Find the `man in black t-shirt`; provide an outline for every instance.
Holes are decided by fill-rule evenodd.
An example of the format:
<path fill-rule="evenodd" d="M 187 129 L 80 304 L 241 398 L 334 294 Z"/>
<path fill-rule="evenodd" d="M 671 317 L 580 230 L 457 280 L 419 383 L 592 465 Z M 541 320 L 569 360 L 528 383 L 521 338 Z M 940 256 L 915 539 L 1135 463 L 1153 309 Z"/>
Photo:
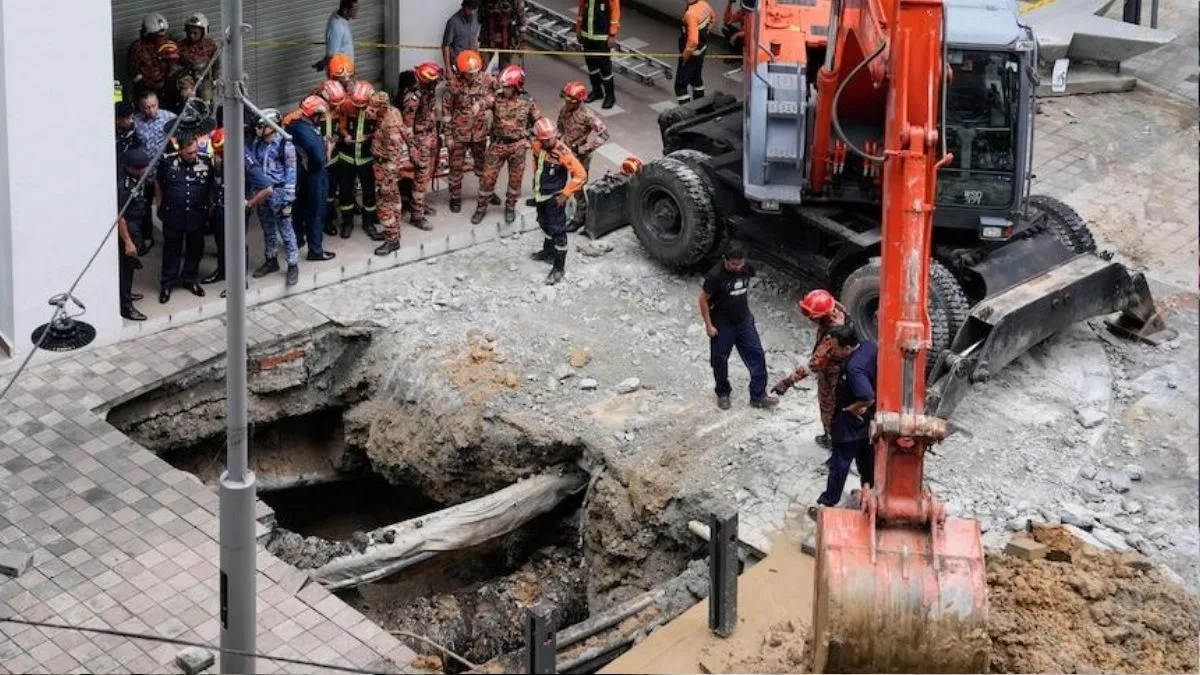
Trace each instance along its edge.
<path fill-rule="evenodd" d="M 749 391 L 752 407 L 769 408 L 776 406 L 779 399 L 767 395 L 767 372 L 765 356 L 747 298 L 751 278 L 756 275 L 754 268 L 746 263 L 745 255 L 740 247 L 733 245 L 724 253 L 722 262 L 713 268 L 705 278 L 699 298 L 700 311 L 710 343 L 710 356 L 718 407 L 723 410 L 730 409 L 730 394 L 732 390 L 728 377 L 728 359 L 735 346 L 750 373 Z"/>

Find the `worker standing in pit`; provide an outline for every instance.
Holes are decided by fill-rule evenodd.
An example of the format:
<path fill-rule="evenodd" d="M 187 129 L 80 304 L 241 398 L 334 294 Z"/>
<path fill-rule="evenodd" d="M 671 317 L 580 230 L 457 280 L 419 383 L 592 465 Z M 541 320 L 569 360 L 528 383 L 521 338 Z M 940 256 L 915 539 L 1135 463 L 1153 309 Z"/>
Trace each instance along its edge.
<path fill-rule="evenodd" d="M 490 112 L 493 120 L 490 145 L 487 150 L 484 173 L 477 202 L 477 208 L 471 219 L 472 225 L 482 222 L 494 194 L 495 185 L 502 167 L 508 165 L 508 179 L 505 203 L 505 221 L 510 224 L 516 220 L 515 208 L 520 196 L 531 128 L 535 122 L 543 116 L 536 102 L 522 92 L 526 73 L 519 66 L 509 65 L 501 72 L 499 80 L 502 89 L 495 97 Z"/>
<path fill-rule="evenodd" d="M 606 125 L 592 109 L 581 104 L 586 100 L 586 87 L 582 82 L 574 81 L 566 84 L 562 92 L 563 104 L 558 117 L 557 126 L 562 140 L 578 159 L 586 172 L 590 172 L 591 157 L 593 152 L 608 141 L 610 135 Z M 568 231 L 576 231 L 586 223 L 586 196 L 582 190 L 577 193 L 575 212 Z"/>
<path fill-rule="evenodd" d="M 767 371 L 765 355 L 747 297 L 751 279 L 756 273 L 754 268 L 746 262 L 744 251 L 738 245 L 732 245 L 724 252 L 722 260 L 706 276 L 699 297 L 699 308 L 710 343 L 710 360 L 715 382 L 718 409 L 729 410 L 732 387 L 728 379 L 728 360 L 735 347 L 750 373 L 749 393 L 751 406 L 759 408 L 772 408 L 778 404 L 778 399 L 767 395 Z"/>
<path fill-rule="evenodd" d="M 411 148 L 414 173 L 414 180 L 410 222 L 416 229 L 433 230 L 427 219 L 426 195 L 429 190 L 440 154 L 438 105 L 436 87 L 442 76 L 442 68 L 432 60 L 417 65 L 414 71 L 418 85 L 406 93 L 402 105 L 404 122 L 413 131 Z"/>
<path fill-rule="evenodd" d="M 874 452 L 870 437 L 870 428 L 875 409 L 878 350 L 875 342 L 860 342 L 852 327 L 843 325 L 830 328 L 827 335 L 835 342 L 834 353 L 844 361 L 836 388 L 836 405 L 831 429 L 832 457 L 825 490 L 817 499 L 818 506 L 808 508 L 808 515 L 815 520 L 819 506 L 835 506 L 840 502 L 852 461 L 856 466 L 863 486 L 873 484 Z"/>
<path fill-rule="evenodd" d="M 681 104 L 704 97 L 703 68 L 709 34 L 716 20 L 715 12 L 706 0 L 688 0 L 688 5 L 682 18 L 681 32 L 678 43 L 680 52 L 674 86 L 677 102 Z M 689 86 L 692 90 L 689 96 Z"/>
<path fill-rule="evenodd" d="M 386 92 L 376 92 L 371 98 L 367 111 L 368 118 L 375 124 L 376 130 L 372 142 L 373 168 L 377 197 L 377 211 L 383 230 L 384 242 L 374 250 L 374 254 L 383 256 L 391 254 L 400 248 L 400 221 L 403 208 L 399 185 L 402 174 L 411 171 L 412 155 L 409 131 L 399 110 L 390 104 L 390 98 Z"/>
<path fill-rule="evenodd" d="M 782 395 L 810 372 L 817 376 L 817 394 L 823 433 L 814 440 L 823 447 L 830 447 L 830 431 L 835 408 L 835 390 L 842 368 L 842 360 L 839 356 L 836 342 L 829 337 L 829 330 L 836 326 L 849 325 L 845 309 L 828 291 L 817 289 L 806 294 L 799 304 L 800 312 L 817 325 L 816 341 L 806 370 L 802 365 L 793 374 L 777 383 L 772 391 L 777 394 Z"/>
<path fill-rule="evenodd" d="M 452 213 L 459 213 L 461 209 L 461 198 L 466 156 L 470 152 L 473 169 L 478 179 L 482 181 L 490 121 L 484 112 L 492 107 L 496 80 L 491 74 L 483 72 L 482 56 L 475 50 L 467 50 L 459 53 L 455 62 L 456 75 L 450 78 L 442 103 L 444 120 L 449 129 L 449 169 L 448 182 L 450 198 L 449 208 Z"/>
<path fill-rule="evenodd" d="M 376 226 L 376 199 L 370 147 L 374 125 L 366 118 L 366 109 L 375 90 L 369 82 L 360 81 L 353 84 L 343 108 L 341 140 L 338 149 L 338 159 L 340 163 L 339 208 L 341 216 L 340 237 L 347 238 L 351 235 L 356 204 L 354 189 L 355 181 L 359 183 L 362 196 L 362 228 L 369 238 L 377 241 L 383 239 Z"/>
<path fill-rule="evenodd" d="M 553 267 L 546 279 L 546 285 L 554 285 L 563 279 L 568 248 L 567 230 L 568 226 L 564 204 L 586 184 L 587 174 L 582 165 L 567 146 L 558 137 L 557 126 L 547 118 L 539 118 L 534 125 L 535 139 L 532 146 L 532 153 L 534 160 L 534 192 L 537 203 L 537 221 L 545 235 L 542 250 L 532 256 L 534 260 L 552 263 Z"/>
<path fill-rule="evenodd" d="M 615 105 L 615 92 L 612 69 L 611 49 L 615 48 L 620 27 L 621 0 L 579 0 L 576 21 L 576 35 L 585 53 L 585 61 L 588 71 L 592 90 L 586 97 L 586 102 L 593 102 L 603 99 L 602 108 L 609 109 Z"/>

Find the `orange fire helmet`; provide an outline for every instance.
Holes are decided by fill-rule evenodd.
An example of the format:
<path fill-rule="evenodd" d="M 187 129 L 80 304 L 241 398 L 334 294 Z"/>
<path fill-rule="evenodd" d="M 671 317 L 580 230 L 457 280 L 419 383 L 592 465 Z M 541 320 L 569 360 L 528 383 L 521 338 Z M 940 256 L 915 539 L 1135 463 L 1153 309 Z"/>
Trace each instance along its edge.
<path fill-rule="evenodd" d="M 225 140 L 225 132 L 223 128 L 217 128 L 210 135 L 210 141 L 211 147 L 215 154 L 219 154 L 223 152 Z"/>
<path fill-rule="evenodd" d="M 534 123 L 533 128 L 535 136 L 542 141 L 553 141 L 557 136 L 558 132 L 556 124 L 546 117 L 541 117 Z"/>
<path fill-rule="evenodd" d="M 361 81 L 355 83 L 354 87 L 349 97 L 351 104 L 356 107 L 361 108 L 365 107 L 369 104 L 371 96 L 375 93 L 375 89 L 370 83 Z"/>
<path fill-rule="evenodd" d="M 180 57 L 178 45 L 174 41 L 168 40 L 162 43 L 157 49 L 159 56 L 170 60 L 174 60 Z"/>
<path fill-rule="evenodd" d="M 637 173 L 642 168 L 643 163 L 638 157 L 631 156 L 624 159 L 621 165 L 621 173 L 625 175 L 632 175 Z"/>
<path fill-rule="evenodd" d="M 442 72 L 441 66 L 434 62 L 430 61 L 426 61 L 417 65 L 414 70 L 414 75 L 419 83 L 427 85 L 436 83 L 441 78 Z"/>
<path fill-rule="evenodd" d="M 500 72 L 499 79 L 500 85 L 506 87 L 513 87 L 519 90 L 523 89 L 525 78 L 525 72 L 520 66 L 514 65 L 509 65 Z"/>
<path fill-rule="evenodd" d="M 828 291 L 821 289 L 816 289 L 806 294 L 800 302 L 800 309 L 803 314 L 808 317 L 814 319 L 820 318 L 828 315 L 832 312 L 835 306 L 835 299 Z"/>
<path fill-rule="evenodd" d="M 331 79 L 324 82 L 318 94 L 331 106 L 337 106 L 342 104 L 345 100 L 347 95 L 344 87 L 339 81 Z"/>
<path fill-rule="evenodd" d="M 588 94 L 587 87 L 582 81 L 572 81 L 565 84 L 562 92 L 562 96 L 567 99 L 579 102 L 586 101 Z"/>
<path fill-rule="evenodd" d="M 304 98 L 300 104 L 300 110 L 301 114 L 307 117 L 311 117 L 328 114 L 329 110 L 328 104 L 321 96 L 311 95 Z"/>
<path fill-rule="evenodd" d="M 353 77 L 355 72 L 353 60 L 347 54 L 341 53 L 335 53 L 329 60 L 327 64 L 327 77 L 330 79 L 339 79 Z"/>
<path fill-rule="evenodd" d="M 476 73 L 482 70 L 484 64 L 481 56 L 479 52 L 474 50 L 466 50 L 459 53 L 455 61 L 455 67 L 459 73 L 468 74 Z"/>

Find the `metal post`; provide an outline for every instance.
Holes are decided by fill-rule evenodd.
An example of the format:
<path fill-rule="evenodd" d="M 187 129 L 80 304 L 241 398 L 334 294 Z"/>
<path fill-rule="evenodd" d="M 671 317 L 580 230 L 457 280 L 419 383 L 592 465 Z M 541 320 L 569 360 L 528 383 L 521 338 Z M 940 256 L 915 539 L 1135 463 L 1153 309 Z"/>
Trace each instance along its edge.
<path fill-rule="evenodd" d="M 712 632 L 721 637 L 729 637 L 735 630 L 737 618 L 738 538 L 738 513 L 730 509 L 723 509 L 710 514 L 710 558 L 709 627 Z"/>
<path fill-rule="evenodd" d="M 245 210 L 243 76 L 243 0 L 222 0 L 222 23 L 227 33 L 223 57 L 223 92 L 225 140 L 224 184 L 226 189 L 225 228 L 225 264 L 227 279 L 226 330 L 227 346 L 227 465 L 220 478 L 220 668 L 221 672 L 253 675 L 257 669 L 254 657 L 245 655 L 256 652 L 256 550 L 254 517 L 256 496 L 255 474 L 248 467 L 247 430 L 247 366 L 245 285 L 246 281 Z"/>
<path fill-rule="evenodd" d="M 1157 29 L 1158 23 L 1159 0 L 1151 0 L 1151 4 L 1150 27 L 1153 29 Z"/>
<path fill-rule="evenodd" d="M 1123 7 L 1123 22 L 1130 23 L 1137 25 L 1141 25 L 1141 0 L 1125 0 Z"/>
<path fill-rule="evenodd" d="M 524 666 L 523 672 L 532 675 L 552 675 L 556 673 L 556 634 L 552 606 L 540 603 L 526 609 L 524 632 L 525 643 Z"/>

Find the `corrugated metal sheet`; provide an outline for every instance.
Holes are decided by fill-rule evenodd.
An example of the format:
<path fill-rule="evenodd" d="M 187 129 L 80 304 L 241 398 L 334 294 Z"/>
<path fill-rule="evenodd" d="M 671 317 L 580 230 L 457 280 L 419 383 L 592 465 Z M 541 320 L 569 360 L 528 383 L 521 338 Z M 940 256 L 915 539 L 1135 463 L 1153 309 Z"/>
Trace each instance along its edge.
<path fill-rule="evenodd" d="M 244 0 L 244 19 L 252 28 L 248 40 L 281 40 L 308 43 L 304 46 L 281 48 L 268 45 L 246 45 L 245 60 L 250 95 L 260 107 L 293 108 L 301 96 L 324 77 L 310 66 L 324 54 L 324 32 L 328 17 L 336 8 L 337 0 Z M 116 74 L 130 92 L 127 58 L 128 47 L 139 35 L 142 17 L 149 12 L 161 12 L 169 22 L 172 36 L 182 40 L 183 23 L 192 12 L 201 11 L 207 16 L 215 32 L 220 24 L 220 0 L 113 0 L 113 26 Z M 359 17 L 351 23 L 355 41 L 383 41 L 384 28 L 382 0 L 362 0 L 359 4 Z M 359 77 L 381 84 L 383 69 L 383 50 L 357 47 L 356 67 Z"/>

